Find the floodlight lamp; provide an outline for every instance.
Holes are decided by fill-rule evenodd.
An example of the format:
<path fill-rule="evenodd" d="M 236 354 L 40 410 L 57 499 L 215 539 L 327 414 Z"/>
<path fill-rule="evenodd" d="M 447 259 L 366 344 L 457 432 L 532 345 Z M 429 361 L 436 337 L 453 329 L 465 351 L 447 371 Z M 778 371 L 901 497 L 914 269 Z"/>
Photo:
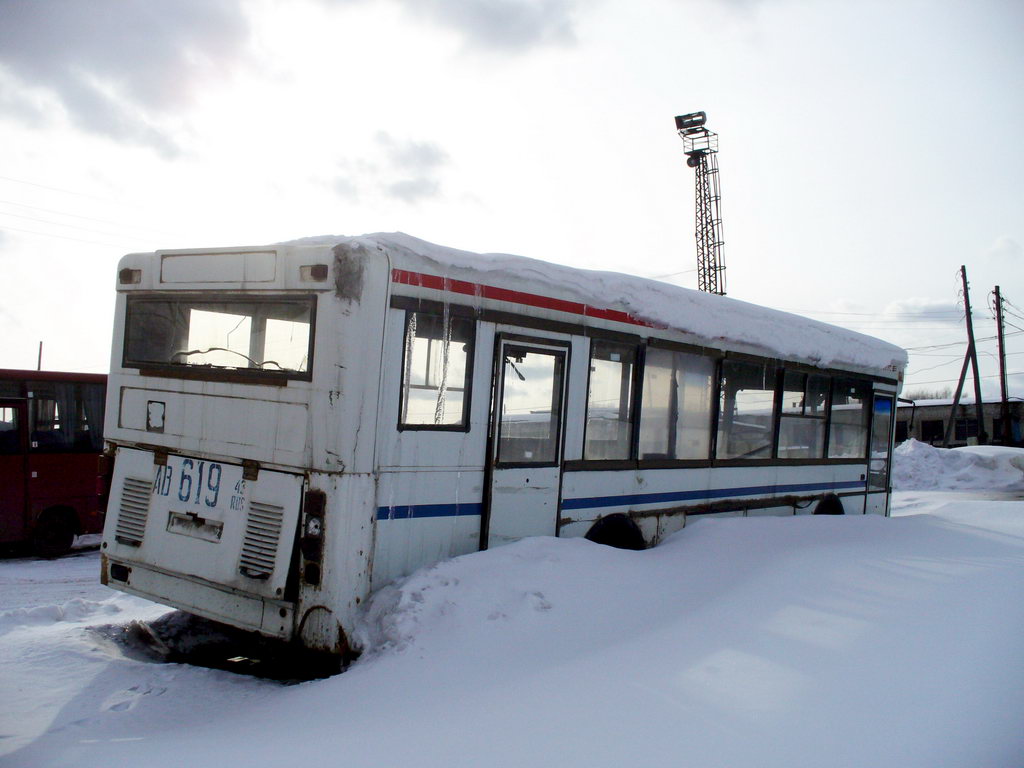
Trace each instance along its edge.
<path fill-rule="evenodd" d="M 705 125 L 707 117 L 704 111 L 696 112 L 674 117 L 677 131 L 693 132 L 700 129 Z"/>

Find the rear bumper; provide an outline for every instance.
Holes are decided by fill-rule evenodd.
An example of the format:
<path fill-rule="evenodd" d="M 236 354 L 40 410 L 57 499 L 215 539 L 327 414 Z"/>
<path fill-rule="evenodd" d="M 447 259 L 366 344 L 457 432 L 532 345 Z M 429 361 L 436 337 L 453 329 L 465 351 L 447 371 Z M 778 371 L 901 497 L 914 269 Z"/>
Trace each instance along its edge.
<path fill-rule="evenodd" d="M 161 571 L 150 566 L 116 559 L 102 555 L 101 582 L 109 587 L 245 630 L 255 631 L 268 636 L 288 640 L 294 636 L 295 618 L 295 604 L 287 601 L 273 600 L 212 584 L 193 577 Z"/>

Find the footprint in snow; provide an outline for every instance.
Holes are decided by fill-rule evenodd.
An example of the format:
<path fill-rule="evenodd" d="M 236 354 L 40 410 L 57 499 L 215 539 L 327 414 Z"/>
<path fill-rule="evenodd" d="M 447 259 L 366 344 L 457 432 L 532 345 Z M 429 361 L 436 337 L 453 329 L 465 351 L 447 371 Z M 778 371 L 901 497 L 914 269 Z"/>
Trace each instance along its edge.
<path fill-rule="evenodd" d="M 109 712 L 120 712 L 127 711 L 133 708 L 143 696 L 150 695 L 159 696 L 166 692 L 167 688 L 156 686 L 151 686 L 143 688 L 143 686 L 136 685 L 112 695 L 102 704 L 102 709 Z"/>

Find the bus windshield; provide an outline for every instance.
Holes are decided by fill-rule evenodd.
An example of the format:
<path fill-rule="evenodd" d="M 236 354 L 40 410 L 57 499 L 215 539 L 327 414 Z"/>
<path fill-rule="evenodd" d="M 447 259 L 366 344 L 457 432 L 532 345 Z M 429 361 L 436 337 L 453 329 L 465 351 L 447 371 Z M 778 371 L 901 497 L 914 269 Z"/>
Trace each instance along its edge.
<path fill-rule="evenodd" d="M 308 373 L 310 364 L 314 298 L 247 298 L 242 300 L 198 298 L 138 298 L 129 300 L 125 337 L 124 364 L 133 367 L 162 366 L 184 366 L 196 368 L 246 370 L 291 375 Z"/>

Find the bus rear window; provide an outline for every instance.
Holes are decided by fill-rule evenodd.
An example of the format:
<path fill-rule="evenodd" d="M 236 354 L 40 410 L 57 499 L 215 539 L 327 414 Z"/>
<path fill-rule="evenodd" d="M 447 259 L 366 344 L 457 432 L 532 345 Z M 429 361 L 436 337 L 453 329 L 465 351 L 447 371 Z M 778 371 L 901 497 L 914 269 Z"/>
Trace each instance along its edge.
<path fill-rule="evenodd" d="M 204 298 L 130 298 L 127 313 L 123 364 L 130 367 L 169 366 L 207 370 L 238 370 L 269 375 L 304 378 L 310 369 L 313 334 L 314 298 L 266 298 L 239 300 L 212 300 Z"/>

